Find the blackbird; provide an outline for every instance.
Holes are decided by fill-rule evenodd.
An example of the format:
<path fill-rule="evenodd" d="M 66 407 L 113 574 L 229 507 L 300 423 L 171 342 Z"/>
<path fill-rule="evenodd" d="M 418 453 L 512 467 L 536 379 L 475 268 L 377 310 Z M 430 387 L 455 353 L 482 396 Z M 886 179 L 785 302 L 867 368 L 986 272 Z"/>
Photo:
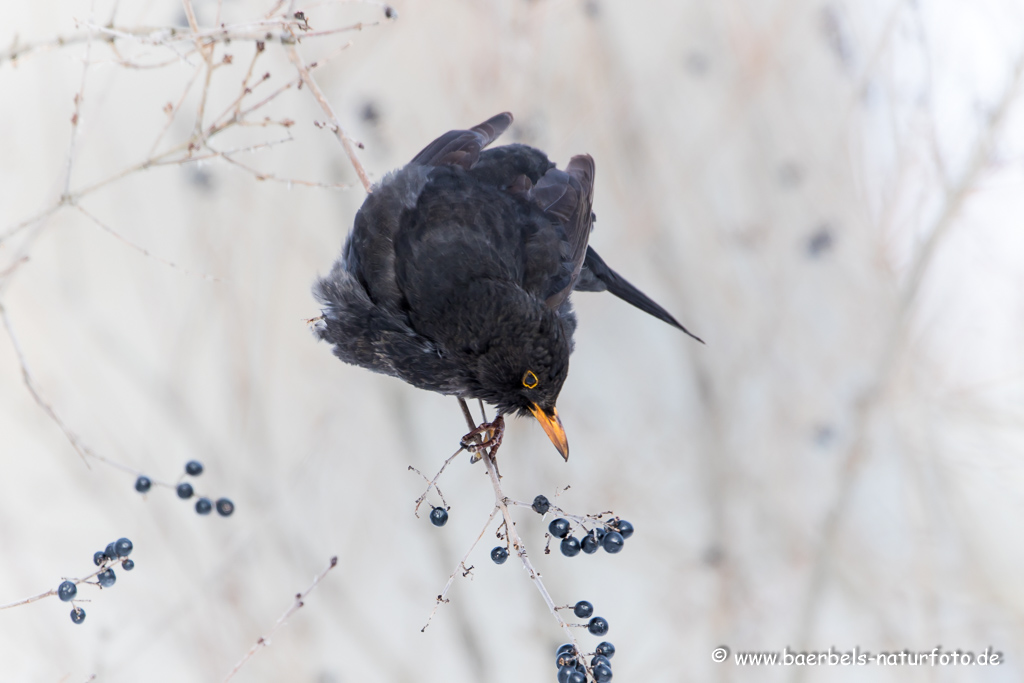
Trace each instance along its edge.
<path fill-rule="evenodd" d="M 468 130 L 451 130 L 429 144 L 403 168 L 388 174 L 373 188 L 356 215 L 353 228 L 329 274 L 315 282 L 314 293 L 323 309 L 314 327 L 316 336 L 334 345 L 334 354 L 345 362 L 399 378 L 419 388 L 467 399 L 479 399 L 496 407 L 499 417 L 464 437 L 463 446 L 498 446 L 505 414 L 534 415 L 563 458 L 568 459 L 568 442 L 554 404 L 565 380 L 577 321 L 570 302 L 571 291 L 607 291 L 697 339 L 666 311 L 610 268 L 587 243 L 595 217 L 592 211 L 595 165 L 590 155 L 575 155 L 561 171 L 540 150 L 517 143 L 485 150 L 512 122 L 512 115 L 503 112 Z M 487 438 L 469 439 L 486 431 Z"/>

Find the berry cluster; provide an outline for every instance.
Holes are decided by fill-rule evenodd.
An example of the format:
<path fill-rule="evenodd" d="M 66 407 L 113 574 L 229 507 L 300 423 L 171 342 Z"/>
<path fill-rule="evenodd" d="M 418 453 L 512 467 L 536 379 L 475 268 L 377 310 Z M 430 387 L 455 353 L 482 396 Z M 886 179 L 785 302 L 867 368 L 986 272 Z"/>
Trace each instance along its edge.
<path fill-rule="evenodd" d="M 219 515 L 226 517 L 231 515 L 235 508 L 234 503 L 226 497 L 219 498 L 214 504 L 209 497 L 201 496 L 196 500 L 195 511 L 201 515 L 208 515 L 215 507 Z M 174 487 L 179 498 L 186 500 L 192 498 L 195 492 L 192 484 L 186 481 L 181 481 Z M 135 490 L 141 493 L 147 493 L 154 484 L 150 478 L 144 475 L 139 475 L 135 483 Z M 193 460 L 186 463 L 185 468 L 185 474 L 194 477 L 201 475 L 204 469 L 203 465 L 199 461 Z"/>
<path fill-rule="evenodd" d="M 108 544 L 104 550 L 96 552 L 93 557 L 94 564 L 101 568 L 95 575 L 97 584 L 102 588 L 112 587 L 116 581 L 116 575 L 111 565 L 119 561 L 124 571 L 131 571 L 135 565 L 134 561 L 128 558 L 133 549 L 133 543 L 127 538 L 121 538 Z M 84 609 L 73 603 L 77 593 L 77 581 L 64 580 L 58 587 L 57 594 L 60 600 L 66 602 L 72 602 L 73 608 L 70 615 L 73 623 L 79 624 L 84 621 L 86 614 Z"/>
<path fill-rule="evenodd" d="M 600 548 L 611 554 L 619 553 L 623 548 L 625 540 L 633 535 L 634 529 L 631 523 L 625 520 L 617 519 L 613 520 L 586 532 L 582 540 L 570 535 L 571 527 L 570 521 L 564 518 L 558 518 L 551 521 L 548 528 L 550 535 L 556 538 L 561 538 L 560 550 L 562 554 L 568 557 L 574 557 L 582 551 L 587 554 L 593 554 Z M 535 499 L 534 510 L 538 506 Z"/>
<path fill-rule="evenodd" d="M 558 683 L 586 683 L 588 670 L 592 680 L 598 683 L 606 683 L 612 680 L 612 672 L 610 660 L 615 654 L 615 646 L 605 640 L 598 645 L 590 661 L 590 667 L 586 666 L 584 657 L 576 649 L 572 643 L 563 644 L 558 649 L 556 655 L 556 665 L 558 669 L 557 679 Z"/>

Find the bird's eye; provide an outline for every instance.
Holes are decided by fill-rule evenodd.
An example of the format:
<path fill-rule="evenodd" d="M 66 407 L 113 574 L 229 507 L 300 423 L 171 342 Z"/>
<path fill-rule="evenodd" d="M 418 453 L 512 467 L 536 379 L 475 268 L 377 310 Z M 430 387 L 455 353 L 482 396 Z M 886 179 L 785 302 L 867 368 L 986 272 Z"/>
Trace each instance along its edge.
<path fill-rule="evenodd" d="M 532 371 L 528 370 L 523 376 L 522 381 L 523 386 L 529 389 L 533 389 L 538 385 L 539 381 L 537 375 Z"/>

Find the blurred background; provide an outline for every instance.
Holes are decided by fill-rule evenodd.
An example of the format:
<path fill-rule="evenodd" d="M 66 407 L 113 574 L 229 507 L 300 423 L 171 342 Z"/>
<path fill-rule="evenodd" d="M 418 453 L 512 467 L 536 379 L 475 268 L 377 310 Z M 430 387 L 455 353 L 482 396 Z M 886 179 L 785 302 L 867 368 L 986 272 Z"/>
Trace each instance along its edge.
<path fill-rule="evenodd" d="M 373 180 L 407 161 L 434 136 L 510 110 L 517 120 L 503 140 L 535 144 L 561 165 L 574 153 L 592 153 L 597 165 L 595 249 L 708 343 L 705 347 L 606 294 L 577 294 L 576 352 L 558 405 L 573 448 L 565 464 L 533 421 L 512 421 L 500 457 L 505 492 L 521 501 L 546 496 L 575 514 L 613 509 L 638 529 L 620 555 L 543 555 L 545 519 L 517 508 L 518 528 L 557 603 L 589 599 L 610 623 L 616 681 L 1024 681 L 1024 545 L 1019 541 L 1024 498 L 1024 112 L 1020 104 L 1024 6 L 1019 1 L 771 0 L 612 2 L 605 0 L 394 0 L 391 20 L 375 2 L 296 3 L 315 32 L 363 23 L 362 29 L 306 37 L 298 48 L 320 84 Z M 201 103 L 206 127 L 238 99 L 272 0 L 193 0 L 201 30 L 224 24 L 251 37 L 216 43 L 210 74 L 191 42 L 149 29 L 189 26 L 177 1 L 49 0 L 5 6 L 0 55 L 0 303 L 8 320 L 0 340 L 0 605 L 36 594 L 92 572 L 91 554 L 122 535 L 134 540 L 136 569 L 107 591 L 81 586 L 88 618 L 77 627 L 56 597 L 0 612 L 0 681 L 219 681 L 336 554 L 340 564 L 234 681 L 388 682 L 555 681 L 554 650 L 564 639 L 518 561 L 491 563 L 492 526 L 426 632 L 420 631 L 450 573 L 483 526 L 494 498 L 483 468 L 458 457 L 440 480 L 451 514 L 443 529 L 412 513 L 425 484 L 407 466 L 434 474 L 466 429 L 456 402 L 338 362 L 304 322 L 319 314 L 310 284 L 332 265 L 365 192 L 309 89 L 288 88 L 246 120 L 219 133 L 184 162 Z M 733 650 L 999 650 L 1007 661 L 999 667 L 742 667 L 712 662 L 711 650 L 723 644 Z M 133 475 L 92 458 L 90 468 L 25 385 L 15 338 L 36 389 L 83 449 L 161 481 L 175 482 L 190 458 L 207 465 L 196 489 L 238 505 L 232 518 L 200 517 L 167 487 L 136 494 Z M 297 77 L 285 45 L 269 39 L 254 69 L 253 104 Z"/>

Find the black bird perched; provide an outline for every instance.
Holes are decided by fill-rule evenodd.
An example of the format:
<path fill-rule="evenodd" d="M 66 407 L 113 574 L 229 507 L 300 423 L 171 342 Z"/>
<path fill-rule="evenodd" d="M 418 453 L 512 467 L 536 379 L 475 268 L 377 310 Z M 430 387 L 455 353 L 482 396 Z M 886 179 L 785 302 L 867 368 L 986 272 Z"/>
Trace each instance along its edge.
<path fill-rule="evenodd" d="M 316 281 L 314 293 L 324 307 L 314 329 L 318 337 L 334 345 L 334 353 L 343 361 L 403 379 L 414 386 L 466 399 L 475 398 L 496 406 L 498 418 L 467 436 L 483 431 L 491 435 L 484 445 L 500 444 L 504 414 L 534 415 L 565 460 L 569 446 L 555 404 L 567 373 L 576 321 L 569 299 L 571 291 L 607 291 L 694 337 L 670 314 L 612 270 L 588 244 L 594 218 L 592 206 L 595 165 L 590 155 L 574 156 L 563 171 L 556 168 L 542 151 L 518 143 L 485 150 L 512 122 L 512 115 L 504 112 L 471 129 L 450 131 L 432 142 L 405 167 L 386 175 L 363 202 L 340 256 L 328 276 Z"/>

